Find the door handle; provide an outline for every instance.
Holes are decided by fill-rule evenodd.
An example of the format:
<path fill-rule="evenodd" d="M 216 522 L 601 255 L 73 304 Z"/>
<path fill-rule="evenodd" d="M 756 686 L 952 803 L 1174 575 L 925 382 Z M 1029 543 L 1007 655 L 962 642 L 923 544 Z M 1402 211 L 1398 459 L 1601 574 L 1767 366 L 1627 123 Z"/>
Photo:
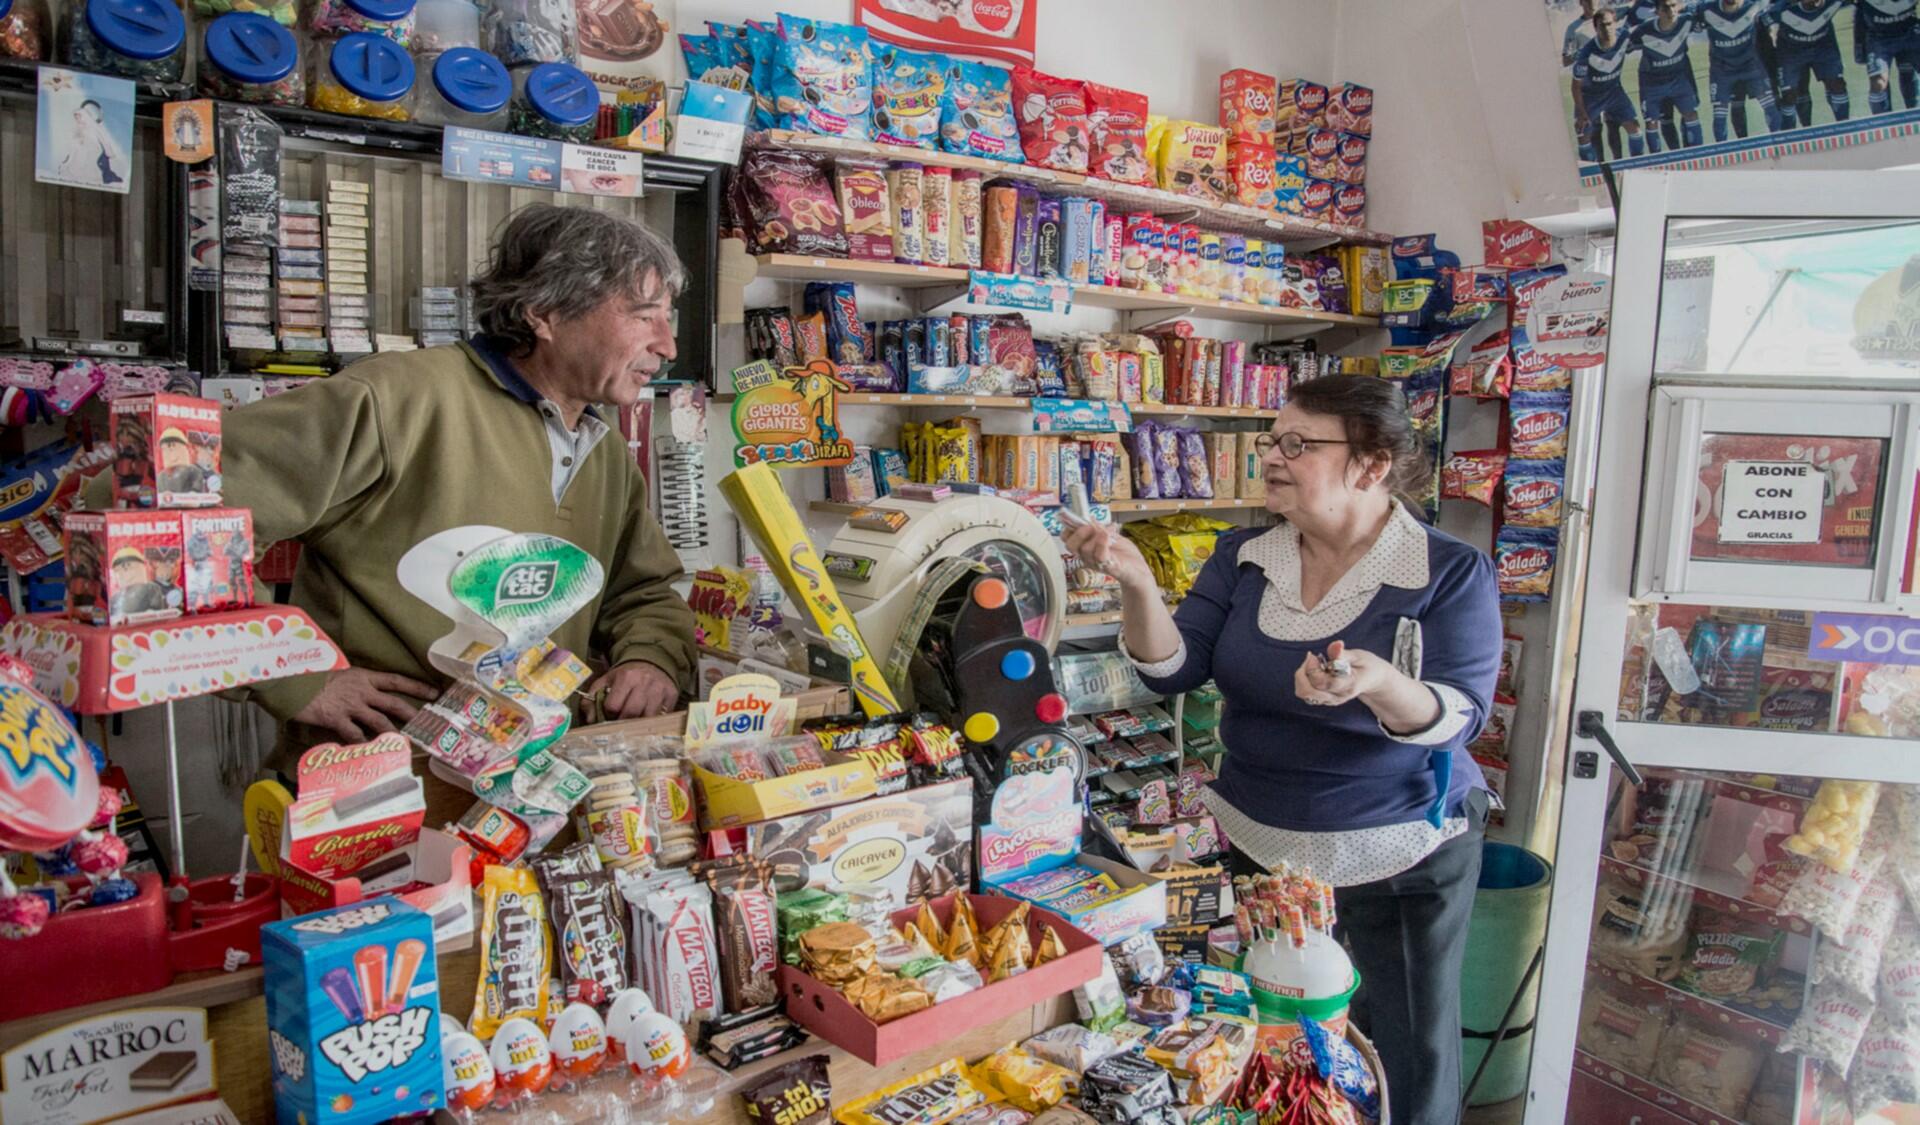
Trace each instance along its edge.
<path fill-rule="evenodd" d="M 1628 782 L 1636 788 L 1642 785 L 1644 780 L 1637 768 L 1629 761 L 1606 728 L 1604 714 L 1596 710 L 1580 711 L 1577 717 L 1576 734 L 1581 737 L 1598 741 Z"/>

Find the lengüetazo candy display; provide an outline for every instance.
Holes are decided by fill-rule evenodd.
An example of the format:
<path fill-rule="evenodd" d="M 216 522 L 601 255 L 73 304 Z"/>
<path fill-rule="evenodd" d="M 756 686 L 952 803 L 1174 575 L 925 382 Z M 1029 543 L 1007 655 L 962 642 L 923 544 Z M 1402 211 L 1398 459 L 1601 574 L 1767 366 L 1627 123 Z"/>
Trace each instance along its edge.
<path fill-rule="evenodd" d="M 215 401 L 169 394 L 124 398 L 112 404 L 111 439 L 115 452 L 113 465 L 115 501 L 122 508 L 212 507 L 220 504 L 221 442 L 221 407 Z"/>
<path fill-rule="evenodd" d="M 380 899 L 269 924 L 261 928 L 271 1065 L 278 1119 L 321 1125 L 353 1125 L 430 1111 L 442 1103 L 442 1072 L 440 1018 L 432 921 L 426 913 L 397 900 Z"/>

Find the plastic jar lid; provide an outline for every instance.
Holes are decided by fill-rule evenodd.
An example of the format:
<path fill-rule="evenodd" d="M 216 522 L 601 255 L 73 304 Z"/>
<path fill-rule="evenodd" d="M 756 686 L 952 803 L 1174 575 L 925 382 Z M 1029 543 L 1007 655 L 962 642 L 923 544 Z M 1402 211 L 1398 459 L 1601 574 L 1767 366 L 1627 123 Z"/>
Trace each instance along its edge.
<path fill-rule="evenodd" d="M 511 94 L 512 80 L 505 66 L 493 55 L 473 47 L 456 47 L 443 52 L 433 65 L 432 76 L 435 88 L 451 106 L 464 112 L 479 114 L 493 113 L 505 106 Z"/>
<path fill-rule="evenodd" d="M 0 0 L 0 19 L 4 19 L 10 12 L 13 5 L 13 0 Z"/>
<path fill-rule="evenodd" d="M 415 8 L 416 0 L 346 0 L 347 6 L 368 20 L 385 23 L 392 23 L 405 19 Z"/>
<path fill-rule="evenodd" d="M 406 48 L 383 36 L 368 32 L 356 32 L 344 36 L 333 45 L 329 61 L 331 72 L 344 88 L 353 94 L 369 101 L 384 102 L 396 100 L 411 90 L 415 75 L 414 63 Z"/>
<path fill-rule="evenodd" d="M 123 56 L 143 60 L 162 59 L 177 53 L 185 42 L 186 24 L 180 9 L 170 0 L 87 0 L 86 18 L 91 31 L 109 49 Z"/>
<path fill-rule="evenodd" d="M 257 13 L 232 12 L 214 19 L 205 32 L 205 44 L 208 57 L 222 71 L 241 82 L 253 84 L 268 84 L 280 81 L 293 71 L 299 60 L 298 44 L 292 33 L 271 18 Z"/>
<path fill-rule="evenodd" d="M 594 120 L 600 107 L 599 92 L 589 77 L 577 67 L 563 62 L 548 62 L 534 67 L 526 79 L 525 92 L 530 106 L 542 116 L 562 126 L 579 126 Z"/>

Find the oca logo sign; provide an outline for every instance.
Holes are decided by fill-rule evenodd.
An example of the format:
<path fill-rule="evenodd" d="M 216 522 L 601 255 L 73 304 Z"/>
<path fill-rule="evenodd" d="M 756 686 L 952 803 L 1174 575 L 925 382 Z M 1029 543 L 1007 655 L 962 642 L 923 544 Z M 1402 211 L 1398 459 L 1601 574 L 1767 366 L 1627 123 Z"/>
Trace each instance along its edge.
<path fill-rule="evenodd" d="M 1823 661 L 1850 661 L 1911 666 L 1920 664 L 1920 621 L 1893 616 L 1846 614 L 1816 614 L 1811 632 L 1808 651 L 1810 656 Z"/>

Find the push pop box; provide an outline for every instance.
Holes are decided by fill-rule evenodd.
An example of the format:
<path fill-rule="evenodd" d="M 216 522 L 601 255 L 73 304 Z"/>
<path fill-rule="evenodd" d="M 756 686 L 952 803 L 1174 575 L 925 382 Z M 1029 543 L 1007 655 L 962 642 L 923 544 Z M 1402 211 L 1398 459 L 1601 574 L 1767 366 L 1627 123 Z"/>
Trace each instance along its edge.
<path fill-rule="evenodd" d="M 124 508 L 164 508 L 211 507 L 220 504 L 221 444 L 221 404 L 212 400 L 168 394 L 123 398 L 112 404 L 111 441 L 114 448 L 113 474 L 116 504 Z"/>
<path fill-rule="evenodd" d="M 382 898 L 261 927 L 269 1040 L 277 1118 L 283 1125 L 343 1125 L 379 1122 L 396 1116 L 428 1113 L 442 1104 L 440 1013 L 432 922 L 427 914 L 399 900 Z"/>

